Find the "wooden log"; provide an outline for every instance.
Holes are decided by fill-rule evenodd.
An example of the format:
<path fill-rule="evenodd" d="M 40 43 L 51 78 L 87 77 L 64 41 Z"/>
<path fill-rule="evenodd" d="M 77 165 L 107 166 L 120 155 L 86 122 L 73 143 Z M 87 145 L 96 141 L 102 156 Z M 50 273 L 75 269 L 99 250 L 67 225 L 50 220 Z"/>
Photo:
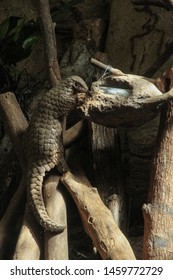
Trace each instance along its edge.
<path fill-rule="evenodd" d="M 6 211 L 0 221 L 0 259 L 3 259 L 4 256 L 8 247 L 9 243 L 11 240 L 13 232 L 12 230 L 17 222 L 18 222 L 18 218 L 22 208 L 21 205 L 23 198 L 24 200 L 25 182 L 24 177 L 23 177 L 17 190 L 12 198 Z"/>
<path fill-rule="evenodd" d="M 42 230 L 38 223 L 36 221 L 32 214 L 28 205 L 29 204 L 26 204 L 25 213 L 22 227 L 19 236 L 16 246 L 15 251 L 13 258 L 15 260 L 39 260 L 40 258 L 42 245 L 41 242 L 41 236 L 40 232 L 42 232 Z"/>
<path fill-rule="evenodd" d="M 108 207 L 110 209 L 117 224 L 121 229 L 125 230 L 126 227 L 125 208 L 123 189 L 121 182 L 121 169 L 120 167 L 121 163 L 119 151 L 117 130 L 112 128 L 107 128 L 90 122 L 90 135 L 93 159 L 93 168 L 94 172 L 95 184 L 101 197 L 103 201 Z"/>
<path fill-rule="evenodd" d="M 17 155 L 22 169 L 24 168 L 25 164 L 24 158 L 23 155 L 23 150 L 21 149 L 22 145 L 22 138 L 26 130 L 28 125 L 26 119 L 23 114 L 14 94 L 11 92 L 6 92 L 8 93 L 1 94 L 0 97 L 0 110 L 4 121 L 12 142 L 13 144 L 14 149 Z"/>
<path fill-rule="evenodd" d="M 97 249 L 103 259 L 128 259 L 132 260 L 136 258 L 127 240 L 114 221 L 112 215 L 110 211 L 103 203 L 96 189 L 85 183 L 81 183 L 79 179 L 75 177 L 69 172 L 68 172 L 61 177 L 62 184 L 63 183 L 71 194 L 77 206 L 82 219 L 85 230 L 92 240 L 94 245 Z"/>
<path fill-rule="evenodd" d="M 143 259 L 173 260 L 173 242 L 172 238 L 173 234 L 173 179 L 172 173 L 173 167 L 173 103 L 169 102 L 162 110 L 160 126 L 159 131 L 156 151 L 154 157 L 152 168 L 150 188 L 147 205 L 145 203 L 143 207 L 144 221 L 144 232 L 143 255 Z"/>
<path fill-rule="evenodd" d="M 57 190 L 57 188 L 59 181 L 59 177 L 60 176 L 51 174 L 46 180 L 44 185 L 44 189 L 46 208 L 48 213 L 52 220 L 53 220 L 58 224 L 67 224 L 67 220 L 66 207 L 64 196 L 62 191 L 59 186 Z M 67 231 L 67 227 L 62 233 L 58 234 L 51 232 L 47 231 L 46 230 L 44 240 L 45 238 L 45 259 L 48 260 L 67 260 L 68 258 L 68 246 Z"/>
<path fill-rule="evenodd" d="M 73 145 L 73 147 L 68 150 L 68 164 L 73 175 L 77 177 L 80 182 L 89 186 L 91 186 L 89 180 L 86 175 L 86 174 L 90 173 L 90 167 L 88 166 L 89 158 L 87 150 L 84 150 L 82 145 L 83 145 L 81 140 L 81 143 L 77 145 Z M 109 182 L 111 182 L 106 178 L 101 186 L 101 190 L 99 187 L 100 187 L 98 184 L 99 192 L 99 196 L 101 191 L 101 193 L 102 199 L 107 200 L 107 204 L 107 205 L 111 212 L 114 220 L 115 222 L 121 230 L 124 229 L 124 222 L 122 226 L 122 221 L 124 221 L 124 210 L 122 214 L 120 212 L 123 208 L 123 206 L 121 202 L 121 197 L 115 194 L 111 196 L 109 196 L 109 191 L 111 193 L 112 193 L 112 189 L 107 192 L 105 191 L 107 190 L 102 190 L 104 183 Z M 107 171 L 106 173 L 104 169 L 101 171 L 98 167 L 98 172 L 101 176 L 101 172 L 103 174 L 102 178 L 107 175 Z M 97 252 L 96 248 L 94 246 L 93 250 L 93 254 Z M 96 183 L 100 182 L 99 177 Z M 103 161 L 107 164 L 104 160 L 105 157 L 103 157 Z M 110 197 L 108 199 L 105 198 L 108 196 Z M 110 168 L 112 167 L 109 164 Z M 109 143 L 109 139 L 108 137 L 108 141 Z M 96 162 L 94 162 L 95 166 Z M 96 168 L 99 166 L 95 167 Z"/>

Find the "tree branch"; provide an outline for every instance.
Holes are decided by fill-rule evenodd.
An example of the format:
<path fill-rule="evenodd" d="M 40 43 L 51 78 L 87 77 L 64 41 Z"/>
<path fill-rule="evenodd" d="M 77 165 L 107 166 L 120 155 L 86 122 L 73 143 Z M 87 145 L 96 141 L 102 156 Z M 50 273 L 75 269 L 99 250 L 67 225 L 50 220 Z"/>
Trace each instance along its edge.
<path fill-rule="evenodd" d="M 28 125 L 26 120 L 16 99 L 14 94 L 10 92 L 6 92 L 8 93 L 1 94 L 0 97 L 0 108 L 1 114 L 5 123 L 5 125 L 9 133 L 11 141 L 12 141 L 14 149 L 17 155 L 22 169 L 23 169 L 25 165 L 25 161 L 21 147 L 22 147 L 22 138 L 24 134 L 26 131 Z"/>
<path fill-rule="evenodd" d="M 107 65 L 93 58 L 91 58 L 91 63 L 100 68 L 104 69 L 106 73 L 113 74 L 117 76 L 125 75 L 125 73 L 124 73 L 118 69 L 111 67 L 113 66 Z"/>
<path fill-rule="evenodd" d="M 59 66 L 57 59 L 57 54 L 56 41 L 54 29 L 55 29 L 55 24 L 53 24 L 50 14 L 49 0 L 37 0 L 38 15 L 39 17 L 40 25 L 42 30 L 44 43 L 45 53 L 45 57 L 46 59 L 48 72 L 50 84 L 53 87 L 57 85 L 61 79 L 60 71 Z"/>
<path fill-rule="evenodd" d="M 157 1 L 159 0 L 132 0 L 132 4 L 137 5 L 143 5 L 154 6 L 163 8 L 167 10 L 173 10 L 173 1 L 169 0 Z"/>
<path fill-rule="evenodd" d="M 61 178 L 62 183 L 64 184 L 72 196 L 77 206 L 82 219 L 85 230 L 93 241 L 93 243 L 98 250 L 102 258 L 111 260 L 126 259 L 132 260 L 136 258 L 127 240 L 118 227 L 114 221 L 112 214 L 109 209 L 105 206 L 100 197 L 96 189 L 91 187 L 89 183 L 81 181 L 81 184 L 79 178 L 75 177 L 70 172 L 66 172 Z"/>

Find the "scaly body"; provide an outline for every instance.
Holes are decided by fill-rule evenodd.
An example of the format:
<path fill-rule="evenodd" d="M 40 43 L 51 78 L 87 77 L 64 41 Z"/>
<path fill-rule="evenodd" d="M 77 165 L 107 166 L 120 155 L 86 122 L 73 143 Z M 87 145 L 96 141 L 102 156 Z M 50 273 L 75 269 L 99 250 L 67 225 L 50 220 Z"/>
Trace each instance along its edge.
<path fill-rule="evenodd" d="M 59 85 L 46 93 L 41 100 L 32 118 L 27 131 L 25 141 L 25 148 L 27 160 L 27 195 L 29 204 L 38 222 L 47 230 L 60 232 L 64 230 L 65 225 L 58 225 L 53 221 L 51 220 L 46 211 L 43 200 L 42 189 L 43 179 L 47 171 L 49 171 L 56 166 L 61 174 L 69 171 L 64 158 L 64 151 L 62 141 L 62 132 L 61 121 L 65 115 L 79 105 L 80 99 L 79 91 L 81 92 L 82 88 L 86 91 L 87 87 L 83 80 L 77 76 L 71 76 L 65 80 Z"/>

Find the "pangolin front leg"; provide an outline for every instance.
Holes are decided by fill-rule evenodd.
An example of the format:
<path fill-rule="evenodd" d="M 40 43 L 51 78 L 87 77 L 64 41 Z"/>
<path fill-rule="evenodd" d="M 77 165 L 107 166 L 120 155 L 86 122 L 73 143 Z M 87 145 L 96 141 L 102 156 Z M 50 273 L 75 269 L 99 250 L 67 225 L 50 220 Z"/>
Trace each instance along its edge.
<path fill-rule="evenodd" d="M 77 76 L 71 76 L 65 80 L 58 86 L 50 90 L 42 99 L 39 104 L 39 105 L 32 118 L 26 134 L 25 144 L 27 159 L 27 195 L 30 207 L 39 223 L 47 230 L 59 232 L 63 231 L 66 225 L 59 225 L 55 222 L 51 220 L 45 208 L 42 190 L 43 180 L 46 173 L 56 166 L 61 174 L 62 174 L 68 171 L 68 167 L 65 161 L 62 140 L 62 132 L 61 121 L 64 115 L 68 114 L 72 110 L 73 110 L 80 104 L 85 101 L 86 94 L 83 95 L 79 94 L 79 89 L 85 92 L 87 91 L 87 86 L 81 78 Z"/>

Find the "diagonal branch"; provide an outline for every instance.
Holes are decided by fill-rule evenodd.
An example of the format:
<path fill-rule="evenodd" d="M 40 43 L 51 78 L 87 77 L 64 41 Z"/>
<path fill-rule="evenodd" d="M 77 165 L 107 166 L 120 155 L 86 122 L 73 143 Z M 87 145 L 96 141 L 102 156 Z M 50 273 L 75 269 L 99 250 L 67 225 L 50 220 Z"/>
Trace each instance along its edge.
<path fill-rule="evenodd" d="M 173 1 L 171 0 L 159 0 L 161 1 L 157 0 L 132 0 L 132 4 L 137 5 L 143 5 L 154 6 L 163 8 L 167 10 L 173 10 Z"/>

